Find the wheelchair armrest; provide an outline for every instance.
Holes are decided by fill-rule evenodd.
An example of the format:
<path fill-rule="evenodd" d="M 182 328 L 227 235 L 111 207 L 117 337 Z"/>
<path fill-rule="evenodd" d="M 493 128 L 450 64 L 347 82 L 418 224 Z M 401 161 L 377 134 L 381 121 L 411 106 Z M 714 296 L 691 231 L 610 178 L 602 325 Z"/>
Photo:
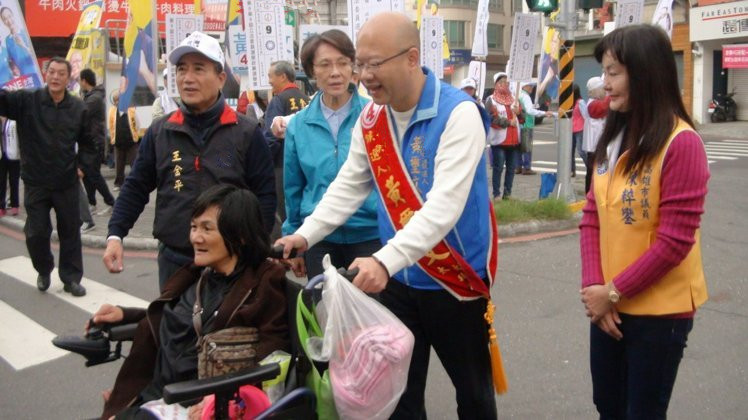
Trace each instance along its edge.
<path fill-rule="evenodd" d="M 248 384 L 254 384 L 277 377 L 282 372 L 278 363 L 271 363 L 229 374 L 211 378 L 198 379 L 170 384 L 164 387 L 163 396 L 165 402 L 169 404 L 196 399 L 211 394 L 233 394 L 240 386 Z"/>
<path fill-rule="evenodd" d="M 138 325 L 138 323 L 131 323 L 127 324 L 114 326 L 109 327 L 109 332 L 108 336 L 110 341 L 133 341 Z"/>

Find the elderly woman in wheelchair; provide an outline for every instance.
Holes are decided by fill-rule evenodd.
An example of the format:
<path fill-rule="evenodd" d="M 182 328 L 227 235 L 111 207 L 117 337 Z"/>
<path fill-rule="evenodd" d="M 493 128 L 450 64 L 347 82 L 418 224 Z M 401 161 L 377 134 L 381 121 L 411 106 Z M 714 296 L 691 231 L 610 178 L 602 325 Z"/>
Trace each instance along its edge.
<path fill-rule="evenodd" d="M 192 216 L 190 238 L 195 254 L 194 265 L 183 267 L 167 283 L 161 296 L 144 309 L 123 308 L 105 304 L 92 316 L 93 324 L 118 324 L 138 322 L 132 347 L 118 374 L 112 391 L 107 396 L 102 418 L 150 418 L 148 413 L 138 407 L 146 402 L 162 398 L 165 385 L 198 378 L 198 349 L 205 335 L 232 327 L 256 327 L 255 358 L 257 362 L 275 350 L 288 350 L 290 344 L 284 267 L 268 258 L 270 251 L 269 238 L 263 227 L 258 200 L 251 192 L 223 185 L 209 188 L 197 199 Z"/>

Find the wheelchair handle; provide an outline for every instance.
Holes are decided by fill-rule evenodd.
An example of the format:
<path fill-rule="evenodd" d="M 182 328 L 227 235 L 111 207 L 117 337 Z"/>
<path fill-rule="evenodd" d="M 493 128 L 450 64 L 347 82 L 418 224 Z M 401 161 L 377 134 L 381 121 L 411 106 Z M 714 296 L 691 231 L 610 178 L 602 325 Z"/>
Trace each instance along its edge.
<path fill-rule="evenodd" d="M 351 282 L 359 273 L 359 269 L 355 268 L 351 270 L 347 270 L 341 267 L 336 271 Z M 305 286 L 305 290 L 313 290 L 320 282 L 324 281 L 324 274 L 319 274 L 308 281 L 307 285 Z"/>
<path fill-rule="evenodd" d="M 272 247 L 270 251 L 269 258 L 276 259 L 284 259 L 283 256 L 283 252 L 284 248 L 283 245 L 277 245 Z M 288 258 L 294 258 L 296 257 L 298 253 L 296 248 L 295 248 L 291 250 L 291 251 Z"/>

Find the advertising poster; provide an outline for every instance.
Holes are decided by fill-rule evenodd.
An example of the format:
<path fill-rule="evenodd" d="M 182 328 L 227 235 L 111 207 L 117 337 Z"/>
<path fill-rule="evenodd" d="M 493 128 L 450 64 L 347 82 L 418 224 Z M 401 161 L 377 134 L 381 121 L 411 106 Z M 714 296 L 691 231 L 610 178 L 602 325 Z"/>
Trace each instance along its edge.
<path fill-rule="evenodd" d="M 2 3 L 2 11 L 0 15 L 2 22 L 0 26 L 0 38 L 3 42 L 0 46 L 0 84 L 3 89 L 12 90 L 27 88 L 42 87 L 42 80 L 35 53 L 27 31 L 23 15 L 16 0 L 9 0 Z"/>
<path fill-rule="evenodd" d="M 101 50 L 104 46 L 98 30 L 102 14 L 102 1 L 97 1 L 87 5 L 81 14 L 74 38 L 68 51 L 66 58 L 71 63 L 71 76 L 67 89 L 75 94 L 79 94 L 80 86 L 80 71 L 85 68 L 90 68 L 95 72 L 97 81 L 103 81 L 104 73 L 104 64 Z"/>
<path fill-rule="evenodd" d="M 292 49 L 287 47 L 287 34 L 285 28 L 285 13 L 283 0 L 268 0 L 260 2 L 244 0 L 243 7 L 247 48 L 249 54 L 247 58 L 249 83 L 249 88 L 256 90 L 270 89 L 270 84 L 268 78 L 268 71 L 272 62 L 282 60 L 293 62 L 293 53 L 289 54 Z"/>
<path fill-rule="evenodd" d="M 152 52 L 153 42 L 151 34 L 152 14 L 152 5 L 150 0 L 131 0 L 127 28 L 125 32 L 124 45 L 125 53 L 119 87 L 120 95 L 118 110 L 123 113 L 131 106 L 137 106 L 150 105 L 153 101 L 157 92 L 154 74 L 155 65 Z"/>

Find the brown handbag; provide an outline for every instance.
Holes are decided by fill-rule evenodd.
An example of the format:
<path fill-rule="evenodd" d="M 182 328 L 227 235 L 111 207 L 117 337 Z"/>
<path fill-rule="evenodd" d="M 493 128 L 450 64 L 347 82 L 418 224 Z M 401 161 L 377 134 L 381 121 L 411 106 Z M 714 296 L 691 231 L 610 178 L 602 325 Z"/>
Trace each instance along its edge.
<path fill-rule="evenodd" d="M 193 324 L 198 336 L 198 378 L 208 378 L 222 375 L 257 366 L 256 353 L 256 348 L 259 343 L 259 330 L 254 327 L 234 327 L 222 329 L 202 336 L 202 321 L 201 317 L 203 310 L 200 300 L 200 293 L 202 278 L 210 272 L 206 269 L 198 282 L 196 292 L 196 299 L 193 311 Z"/>

